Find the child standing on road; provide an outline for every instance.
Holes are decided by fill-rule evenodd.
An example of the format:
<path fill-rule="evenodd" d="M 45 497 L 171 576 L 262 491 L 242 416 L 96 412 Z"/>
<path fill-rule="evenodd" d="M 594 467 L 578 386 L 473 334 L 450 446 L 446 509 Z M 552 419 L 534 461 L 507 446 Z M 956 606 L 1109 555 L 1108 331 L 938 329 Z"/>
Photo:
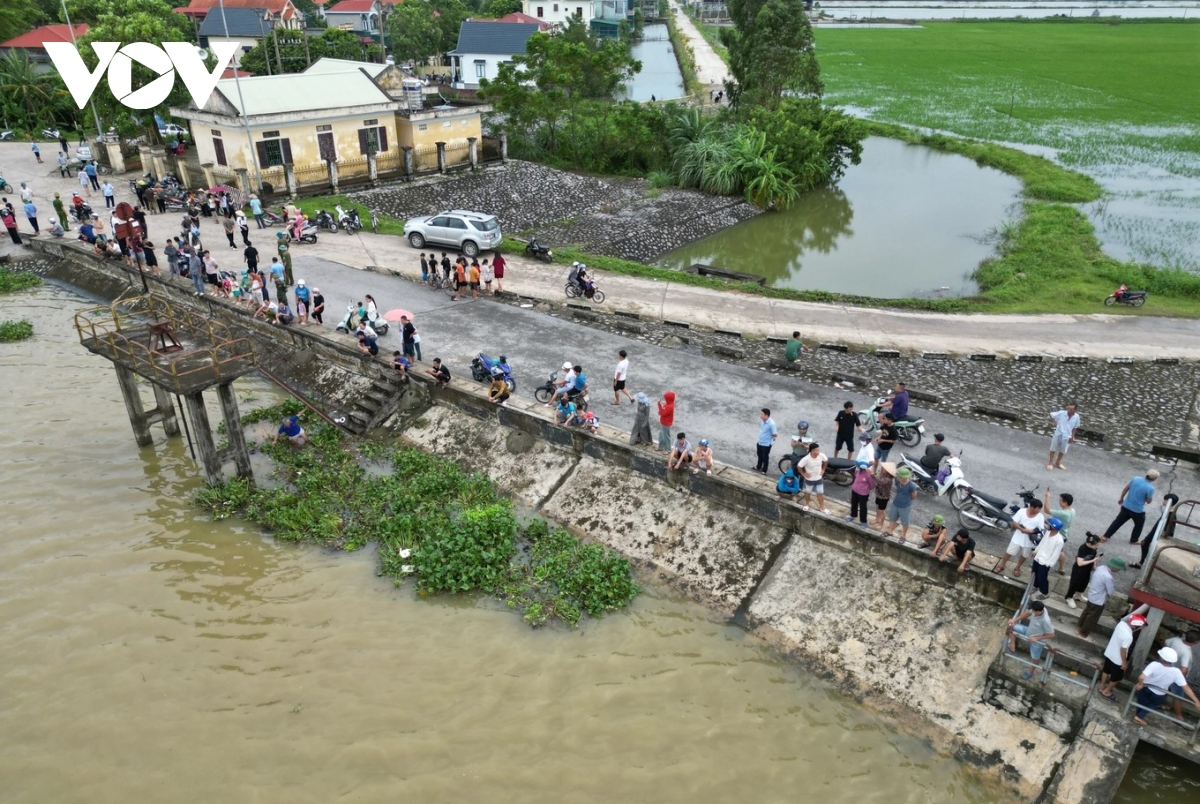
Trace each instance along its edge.
<path fill-rule="evenodd" d="M 480 286 L 481 270 L 479 262 L 473 259 L 469 271 L 469 283 L 471 294 L 473 299 L 478 299 Z"/>
<path fill-rule="evenodd" d="M 483 283 L 485 295 L 492 295 L 492 283 L 495 278 L 494 269 L 487 259 L 483 259 L 481 269 L 481 279 Z"/>
<path fill-rule="evenodd" d="M 671 448 L 671 427 L 673 426 L 675 409 L 675 393 L 671 391 L 665 391 L 662 400 L 658 402 L 658 410 L 660 426 L 658 438 L 658 449 L 668 453 Z"/>

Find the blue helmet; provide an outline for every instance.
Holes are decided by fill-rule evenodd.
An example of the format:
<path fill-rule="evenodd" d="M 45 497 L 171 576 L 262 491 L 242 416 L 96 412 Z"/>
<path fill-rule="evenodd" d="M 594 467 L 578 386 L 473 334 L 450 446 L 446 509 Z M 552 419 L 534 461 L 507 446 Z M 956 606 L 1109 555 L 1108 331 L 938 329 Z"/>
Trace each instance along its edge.
<path fill-rule="evenodd" d="M 1059 531 L 1063 529 L 1064 524 L 1061 519 L 1055 518 L 1057 517 L 1053 517 L 1048 520 L 1047 524 L 1050 529 L 1054 531 Z"/>
<path fill-rule="evenodd" d="M 797 428 L 800 429 L 805 430 L 809 428 L 809 424 L 806 420 L 802 420 L 798 423 Z"/>
<path fill-rule="evenodd" d="M 866 461 L 857 461 L 857 468 L 870 468 L 870 463 Z"/>
<path fill-rule="evenodd" d="M 700 439 L 699 444 L 701 446 L 707 447 L 710 443 L 708 439 Z"/>

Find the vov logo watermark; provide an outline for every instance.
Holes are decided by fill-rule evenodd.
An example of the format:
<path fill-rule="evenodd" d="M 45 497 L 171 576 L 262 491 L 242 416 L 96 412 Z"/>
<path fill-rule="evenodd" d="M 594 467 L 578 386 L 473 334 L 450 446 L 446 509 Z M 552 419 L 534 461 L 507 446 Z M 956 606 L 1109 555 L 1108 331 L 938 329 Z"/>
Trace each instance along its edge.
<path fill-rule="evenodd" d="M 164 42 L 161 47 L 145 42 L 137 42 L 124 45 L 114 42 L 93 42 L 92 47 L 98 59 L 98 66 L 90 72 L 73 44 L 60 42 L 47 42 L 43 45 L 76 103 L 81 110 L 91 97 L 106 69 L 109 88 L 116 99 L 130 109 L 150 109 L 164 102 L 174 88 L 175 72 L 179 74 L 197 107 L 203 107 L 239 46 L 237 42 L 211 42 L 210 48 L 217 62 L 211 73 L 207 71 L 194 43 Z M 132 87 L 132 66 L 135 61 L 160 76 L 135 91 Z"/>

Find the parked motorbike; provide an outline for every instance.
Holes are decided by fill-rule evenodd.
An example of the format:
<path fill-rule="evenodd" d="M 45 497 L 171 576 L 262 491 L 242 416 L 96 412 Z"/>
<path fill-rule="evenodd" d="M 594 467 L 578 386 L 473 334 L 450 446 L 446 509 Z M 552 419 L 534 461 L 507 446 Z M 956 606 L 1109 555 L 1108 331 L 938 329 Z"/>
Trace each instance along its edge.
<path fill-rule="evenodd" d="M 560 386 L 556 384 L 559 377 L 557 371 L 550 373 L 548 380 L 534 390 L 534 395 L 538 402 L 545 404 L 549 402 L 554 395 L 560 390 Z M 584 393 L 576 395 L 572 398 L 576 405 L 579 411 L 586 412 L 588 408 L 587 393 L 586 390 Z"/>
<path fill-rule="evenodd" d="M 915 447 L 920 443 L 922 435 L 925 431 L 923 418 L 917 416 L 910 411 L 903 419 L 893 422 L 897 428 L 900 442 L 910 448 Z M 888 397 L 880 397 L 869 411 L 862 411 L 858 413 L 859 424 L 869 432 L 873 431 L 879 427 L 879 413 L 881 409 L 888 401 Z"/>
<path fill-rule="evenodd" d="M 967 495 L 972 486 L 964 478 L 960 457 L 952 455 L 943 460 L 938 472 L 931 475 L 923 464 L 917 459 L 901 453 L 900 457 L 902 464 L 908 466 L 913 474 L 913 479 L 921 490 L 937 496 L 948 496 L 954 509 L 960 509 L 967 500 Z"/>
<path fill-rule="evenodd" d="M 335 326 L 336 331 L 346 334 L 353 333 L 357 328 L 360 318 L 358 314 L 358 305 L 352 302 L 348 305 L 346 316 Z M 379 316 L 373 319 L 369 318 L 365 322 L 381 337 L 389 331 L 389 322 Z"/>
<path fill-rule="evenodd" d="M 1018 492 L 1019 502 L 1008 502 L 1002 499 L 968 487 L 966 491 L 966 499 L 958 513 L 959 524 L 969 530 L 978 530 L 984 527 L 1002 531 L 1012 530 L 1012 515 L 1035 500 L 1037 487 L 1031 490 L 1022 489 Z"/>
<path fill-rule="evenodd" d="M 318 238 L 318 227 L 309 222 L 302 227 L 298 241 L 302 243 L 315 244 Z"/>
<path fill-rule="evenodd" d="M 541 244 L 536 240 L 536 237 L 531 237 L 525 249 L 525 255 L 540 260 L 546 263 L 552 262 L 553 257 L 552 250 L 548 247 Z"/>
<path fill-rule="evenodd" d="M 338 204 L 335 209 L 339 223 L 347 234 L 352 234 L 357 231 L 362 229 L 362 224 L 357 209 L 353 208 L 347 211 Z"/>
<path fill-rule="evenodd" d="M 0 190 L 6 193 L 13 193 L 14 191 L 11 185 L 0 175 Z"/>
<path fill-rule="evenodd" d="M 595 281 L 590 279 L 585 282 L 583 290 L 573 283 L 569 282 L 564 286 L 564 291 L 567 298 L 576 298 L 581 297 L 595 303 L 603 303 L 605 296 Z"/>
<path fill-rule="evenodd" d="M 16 139 L 15 134 L 12 130 L 0 130 L 0 141 L 12 141 Z"/>
<path fill-rule="evenodd" d="M 827 461 L 822 480 L 827 480 L 839 486 L 850 486 L 853 482 L 855 470 L 857 466 L 856 460 L 829 457 Z M 784 473 L 793 466 L 793 462 L 798 461 L 798 456 L 794 453 L 790 453 L 779 460 L 777 466 L 780 473 Z"/>
<path fill-rule="evenodd" d="M 263 215 L 263 221 L 265 225 L 277 226 L 284 225 L 287 221 L 283 216 L 269 210 L 264 210 Z"/>
<path fill-rule="evenodd" d="M 51 127 L 53 128 L 42 128 L 41 133 L 42 137 L 48 140 L 59 140 L 61 136 L 59 129 Z"/>
<path fill-rule="evenodd" d="M 318 209 L 315 215 L 310 221 L 311 225 L 315 226 L 320 229 L 324 229 L 334 233 L 338 230 L 338 226 L 332 215 L 324 210 Z"/>
<path fill-rule="evenodd" d="M 164 206 L 167 211 L 184 211 L 188 206 L 186 198 L 182 197 L 167 196 L 163 198 Z"/>
<path fill-rule="evenodd" d="M 1137 307 L 1144 305 L 1148 295 L 1148 291 L 1129 291 L 1126 285 L 1121 285 L 1118 289 L 1105 299 L 1104 303 L 1107 307 L 1116 304 L 1122 304 Z"/>
<path fill-rule="evenodd" d="M 498 358 L 494 358 L 484 353 L 480 353 L 472 359 L 471 366 L 472 377 L 477 381 L 490 383 L 494 374 L 498 371 L 504 378 L 510 393 L 516 393 L 516 383 L 513 377 L 511 367 L 507 362 L 506 358 L 503 354 Z"/>

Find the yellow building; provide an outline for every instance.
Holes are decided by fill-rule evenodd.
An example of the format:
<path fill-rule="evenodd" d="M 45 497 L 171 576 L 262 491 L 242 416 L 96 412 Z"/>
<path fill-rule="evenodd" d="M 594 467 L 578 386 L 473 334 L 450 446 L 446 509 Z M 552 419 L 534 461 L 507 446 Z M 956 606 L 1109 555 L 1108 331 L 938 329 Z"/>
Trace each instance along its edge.
<path fill-rule="evenodd" d="M 172 108 L 172 117 L 189 120 L 191 138 L 201 163 L 214 163 L 218 173 L 231 174 L 242 168 L 253 174 L 256 164 L 265 181 L 283 187 L 283 164 L 292 163 L 301 186 L 327 173 L 327 161 L 335 161 L 343 179 L 366 175 L 367 153 L 375 153 L 381 173 L 403 169 L 402 149 L 412 147 L 417 171 L 436 165 L 436 143 L 444 143 L 446 167 L 467 162 L 471 137 L 478 141 L 482 135 L 481 114 L 492 107 L 482 104 L 448 103 L 437 97 L 437 106 L 427 106 L 422 83 L 393 66 L 323 58 L 303 73 L 220 80 L 204 107 Z"/>

